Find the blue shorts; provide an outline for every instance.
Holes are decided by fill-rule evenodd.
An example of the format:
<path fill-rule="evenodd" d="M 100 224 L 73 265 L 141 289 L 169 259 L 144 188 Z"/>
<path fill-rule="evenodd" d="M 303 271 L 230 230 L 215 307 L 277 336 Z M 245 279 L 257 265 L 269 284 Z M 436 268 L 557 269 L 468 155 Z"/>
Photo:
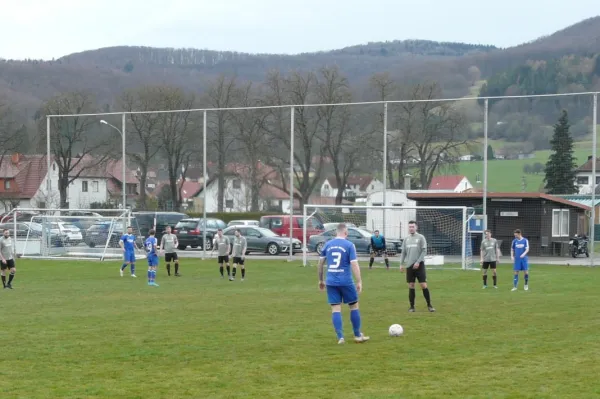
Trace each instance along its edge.
<path fill-rule="evenodd" d="M 127 263 L 135 263 L 136 259 L 135 254 L 135 252 L 131 251 L 125 251 L 124 254 L 124 262 Z"/>
<path fill-rule="evenodd" d="M 158 256 L 157 255 L 154 255 L 147 257 L 149 267 L 154 267 L 158 266 L 159 260 Z"/>
<path fill-rule="evenodd" d="M 513 272 L 514 271 L 528 271 L 528 259 L 526 258 L 516 258 L 514 262 Z"/>
<path fill-rule="evenodd" d="M 326 288 L 327 292 L 328 302 L 331 305 L 335 305 L 343 303 L 352 304 L 358 302 L 358 294 L 355 285 L 343 286 L 333 286 L 327 285 Z"/>

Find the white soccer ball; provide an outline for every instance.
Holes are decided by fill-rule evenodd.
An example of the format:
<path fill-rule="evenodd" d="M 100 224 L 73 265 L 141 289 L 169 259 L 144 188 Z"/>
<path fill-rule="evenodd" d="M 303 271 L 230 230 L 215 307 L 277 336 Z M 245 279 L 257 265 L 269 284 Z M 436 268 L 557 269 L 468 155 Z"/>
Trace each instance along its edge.
<path fill-rule="evenodd" d="M 393 337 L 397 337 L 403 335 L 403 331 L 404 331 L 402 326 L 398 324 L 394 324 L 389 327 L 389 335 Z"/>

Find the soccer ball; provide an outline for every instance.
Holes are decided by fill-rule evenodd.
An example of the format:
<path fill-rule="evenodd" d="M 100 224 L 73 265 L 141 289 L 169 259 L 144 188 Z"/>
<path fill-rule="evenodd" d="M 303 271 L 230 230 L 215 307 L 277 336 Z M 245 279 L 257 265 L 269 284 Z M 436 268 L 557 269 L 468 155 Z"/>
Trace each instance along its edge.
<path fill-rule="evenodd" d="M 389 335 L 393 337 L 397 337 L 403 335 L 403 328 L 401 325 L 397 324 L 394 324 L 389 327 Z"/>

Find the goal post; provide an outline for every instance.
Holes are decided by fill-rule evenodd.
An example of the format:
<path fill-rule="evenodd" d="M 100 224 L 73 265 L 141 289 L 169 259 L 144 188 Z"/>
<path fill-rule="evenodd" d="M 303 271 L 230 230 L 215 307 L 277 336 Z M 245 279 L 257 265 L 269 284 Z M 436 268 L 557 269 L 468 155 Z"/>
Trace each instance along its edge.
<path fill-rule="evenodd" d="M 475 213 L 473 208 L 458 206 L 437 207 L 429 206 L 377 206 L 319 205 L 306 204 L 303 210 L 303 266 L 307 265 L 310 256 L 314 257 L 318 256 L 318 252 L 326 242 L 334 237 L 337 224 L 343 222 L 350 228 L 348 238 L 355 243 L 359 258 L 369 258 L 371 236 L 376 229 L 386 238 L 387 251 L 391 261 L 400 260 L 402 240 L 409 235 L 408 225 L 410 221 L 417 221 L 418 230 L 427 240 L 427 250 L 426 263 L 430 268 L 459 269 L 467 270 L 480 268 L 474 262 L 472 233 L 468 226 Z"/>
<path fill-rule="evenodd" d="M 139 236 L 139 227 L 136 219 L 132 217 L 130 210 L 114 209 L 59 209 L 37 208 L 15 208 L 0 219 L 0 224 L 6 229 L 10 230 L 15 242 L 15 253 L 22 258 L 101 260 L 121 259 L 123 252 L 119 244 L 120 239 L 129 225 L 132 227 L 137 238 L 136 247 L 136 257 L 145 257 L 142 248 L 143 237 Z"/>

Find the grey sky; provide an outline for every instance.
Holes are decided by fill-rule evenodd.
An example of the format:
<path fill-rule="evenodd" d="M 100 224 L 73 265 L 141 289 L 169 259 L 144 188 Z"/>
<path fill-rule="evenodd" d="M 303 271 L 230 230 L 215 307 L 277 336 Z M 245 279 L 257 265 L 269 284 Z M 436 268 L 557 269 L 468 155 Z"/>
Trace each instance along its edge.
<path fill-rule="evenodd" d="M 218 50 L 232 50 L 244 52 L 297 53 L 332 49 L 374 41 L 405 39 L 424 39 L 489 44 L 505 47 L 532 40 L 596 15 L 598 0 L 507 0 L 493 2 L 476 0 L 180 0 L 0 0 L 0 58 L 56 58 L 75 52 L 119 45 L 139 45 L 163 47 L 189 47 Z"/>

